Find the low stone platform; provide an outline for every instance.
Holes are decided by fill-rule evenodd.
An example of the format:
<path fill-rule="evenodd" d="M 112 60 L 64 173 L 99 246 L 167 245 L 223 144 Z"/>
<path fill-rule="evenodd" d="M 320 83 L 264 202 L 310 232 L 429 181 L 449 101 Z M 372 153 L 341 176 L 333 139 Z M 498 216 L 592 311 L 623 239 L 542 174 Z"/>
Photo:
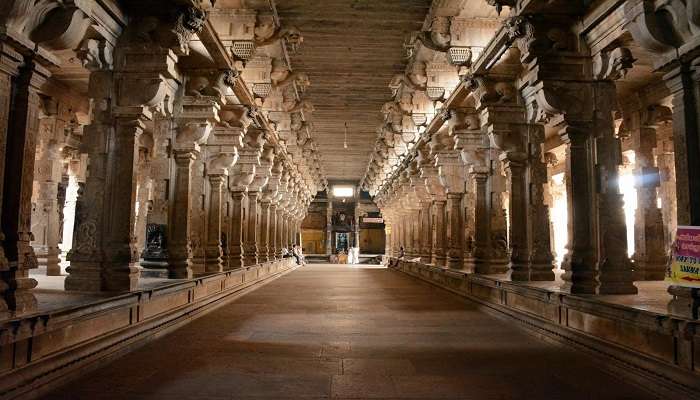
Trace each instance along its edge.
<path fill-rule="evenodd" d="M 157 336 L 176 328 L 261 284 L 296 267 L 291 258 L 187 280 L 142 279 L 139 291 L 116 295 L 59 292 L 50 287 L 36 290 L 40 306 L 37 312 L 0 321 L 0 398 L 9 399 L 38 394 L 43 387 L 56 384 L 78 370 L 95 366 Z"/>
<path fill-rule="evenodd" d="M 595 356 L 605 358 L 608 366 L 646 386 L 651 386 L 664 398 L 677 398 L 681 399 L 700 398 L 700 322 L 668 315 L 664 309 L 670 298 L 661 282 L 638 282 L 640 294 L 627 296 L 573 295 L 559 291 L 559 282 L 512 282 L 504 275 L 481 275 L 392 258 L 388 262 L 390 267 L 480 303 L 486 311 L 501 317 L 518 321 L 525 327 L 544 337 L 572 345 Z"/>

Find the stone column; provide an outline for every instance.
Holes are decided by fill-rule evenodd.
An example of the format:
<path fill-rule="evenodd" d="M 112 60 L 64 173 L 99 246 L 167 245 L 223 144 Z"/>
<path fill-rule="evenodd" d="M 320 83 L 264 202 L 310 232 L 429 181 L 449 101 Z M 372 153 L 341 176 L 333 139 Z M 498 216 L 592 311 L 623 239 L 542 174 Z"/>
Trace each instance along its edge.
<path fill-rule="evenodd" d="M 333 249 L 332 244 L 333 240 L 332 235 L 333 234 L 332 227 L 333 229 L 332 220 L 333 210 L 332 201 L 329 197 L 327 201 L 326 216 L 326 255 L 329 256 L 333 253 Z"/>
<path fill-rule="evenodd" d="M 248 211 L 246 225 L 247 233 L 244 244 L 244 265 L 248 266 L 257 264 L 259 260 L 258 257 L 258 229 L 260 213 L 260 193 L 259 189 L 254 189 L 248 191 Z"/>
<path fill-rule="evenodd" d="M 243 260 L 243 226 L 244 207 L 247 200 L 245 192 L 245 187 L 234 187 L 231 191 L 232 208 L 230 232 L 229 238 L 230 260 L 229 269 L 236 269 L 240 268 L 244 265 Z"/>
<path fill-rule="evenodd" d="M 508 179 L 507 188 L 509 196 L 509 216 L 510 222 L 509 227 L 510 233 L 509 237 L 510 255 L 509 275 L 512 280 L 519 281 L 527 281 L 530 279 L 528 241 L 528 224 L 527 213 L 528 215 L 525 181 L 525 172 L 527 155 L 520 152 L 502 153 L 501 159 L 508 174 Z"/>
<path fill-rule="evenodd" d="M 596 203 L 597 209 L 594 215 L 598 218 L 595 222 L 598 240 L 599 286 L 598 290 L 599 294 L 637 294 L 637 288 L 633 285 L 634 277 L 633 267 L 627 252 L 627 233 L 625 217 L 623 196 L 620 192 L 619 183 L 619 167 L 622 163 L 621 146 L 619 138 L 615 136 L 613 113 L 616 90 L 614 82 L 603 81 L 594 83 L 596 113 L 594 122 L 595 144 L 595 169 L 602 178 L 596 187 L 598 189 Z"/>
<path fill-rule="evenodd" d="M 153 137 L 148 133 L 144 133 L 139 138 L 139 148 L 136 178 L 137 182 L 136 193 L 136 199 L 135 220 L 133 235 L 136 241 L 134 258 L 139 260 L 141 251 L 145 249 L 146 241 L 147 222 L 149 207 L 149 201 L 151 189 L 150 166 L 150 159 L 154 144 Z"/>
<path fill-rule="evenodd" d="M 446 243 L 445 210 L 446 200 L 435 200 L 433 203 L 433 207 L 432 211 L 434 228 L 433 245 L 432 264 L 441 267 L 446 267 Z"/>
<path fill-rule="evenodd" d="M 282 250 L 285 246 L 284 239 L 284 210 L 281 205 L 277 210 L 276 219 L 276 227 L 277 227 L 276 231 L 277 237 L 276 241 L 277 247 L 276 251 L 279 258 L 282 258 Z"/>
<path fill-rule="evenodd" d="M 432 201 L 425 199 L 420 201 L 421 211 L 420 210 L 421 234 L 421 250 L 420 254 L 421 262 L 425 264 L 430 264 L 432 257 L 432 224 L 431 213 Z"/>
<path fill-rule="evenodd" d="M 38 265 L 46 266 L 46 274 L 50 276 L 57 276 L 61 275 L 60 264 L 60 252 L 59 245 L 61 233 L 58 191 L 62 176 L 63 168 L 60 152 L 60 145 L 54 138 L 55 128 L 64 129 L 63 121 L 59 121 L 54 117 L 43 118 L 40 122 L 41 130 L 51 136 L 45 137 L 37 148 L 34 173 L 35 177 L 33 194 L 32 231 L 34 237 L 32 244 L 38 260 Z"/>
<path fill-rule="evenodd" d="M 204 273 L 204 263 L 201 256 L 203 252 L 199 229 L 201 224 L 193 224 L 193 213 L 201 211 L 201 189 L 194 191 L 193 186 L 193 175 L 203 170 L 193 168 L 196 160 L 200 159 L 200 145 L 206 142 L 212 128 L 212 124 L 218 120 L 218 111 L 220 107 L 216 99 L 208 97 L 194 97 L 186 96 L 183 100 L 183 107 L 181 115 L 177 117 L 177 132 L 174 149 L 175 168 L 171 193 L 171 202 L 169 220 L 169 246 L 168 273 L 170 278 L 179 279 L 191 279 L 194 273 Z M 197 250 L 199 256 L 195 265 L 193 250 Z"/>
<path fill-rule="evenodd" d="M 545 188 L 548 182 L 547 167 L 544 161 L 543 146 L 545 133 L 543 125 L 528 125 L 528 147 L 529 153 L 527 202 L 528 206 L 528 236 L 530 279 L 534 281 L 550 281 L 555 279 L 554 272 L 554 256 L 552 252 L 549 210 L 545 196 Z"/>
<path fill-rule="evenodd" d="M 560 130 L 559 134 L 566 147 L 565 179 L 567 198 L 567 212 L 569 216 L 567 252 L 562 262 L 564 284 L 563 289 L 573 293 L 595 293 L 598 284 L 595 267 L 593 222 L 591 217 L 593 192 L 592 145 L 590 137 L 586 126 L 578 127 L 570 125 Z"/>
<path fill-rule="evenodd" d="M 453 150 L 447 150 L 452 148 L 453 144 L 448 144 L 447 149 L 439 152 L 436 158 L 436 162 L 439 167 L 440 180 L 447 192 L 446 226 L 447 252 L 447 267 L 455 269 L 462 269 L 463 265 L 463 218 L 461 210 L 463 193 L 465 188 L 465 181 L 462 175 L 463 167 L 459 159 L 459 154 Z"/>
<path fill-rule="evenodd" d="M 168 222 L 170 189 L 172 185 L 171 179 L 173 164 L 170 154 L 174 136 L 173 119 L 160 116 L 155 116 L 153 123 L 153 142 L 149 174 L 152 184 L 151 199 L 151 206 L 147 216 L 145 248 L 141 255 L 140 265 L 145 269 L 154 268 L 162 269 L 167 268 L 168 250 L 168 231 L 167 226 Z"/>
<path fill-rule="evenodd" d="M 0 175 L 3 179 L 1 212 L 2 244 L 4 255 L 0 254 L 3 302 L 0 302 L 0 312 L 8 309 L 20 312 L 34 310 L 38 304 L 31 291 L 37 284 L 36 280 L 29 278 L 29 270 L 37 267 L 37 260 L 30 243 L 32 237 L 31 222 L 32 191 L 36 145 L 36 138 L 38 131 L 40 99 L 37 90 L 49 76 L 48 71 L 26 58 L 23 65 L 19 66 L 22 57 L 1 43 L 0 75 L 6 90 L 0 96 L 5 103 L 0 102 L 0 116 L 5 117 L 0 122 L 0 128 L 3 134 L 0 138 L 0 151 L 6 163 L 0 169 Z M 8 121 L 6 132 L 5 121 Z"/>
<path fill-rule="evenodd" d="M 660 185 L 660 175 L 654 159 L 654 151 L 657 146 L 657 116 L 661 110 L 661 106 L 650 106 L 641 112 L 634 113 L 631 134 L 636 156 L 635 161 L 635 184 L 637 192 L 637 207 L 635 213 L 635 252 L 633 256 L 636 279 L 641 280 L 664 280 L 668 259 L 665 249 L 663 216 L 657 202 L 657 189 Z"/>
<path fill-rule="evenodd" d="M 189 219 L 189 238 L 191 267 L 195 275 L 204 273 L 206 270 L 206 225 L 206 221 L 208 213 L 207 193 L 208 185 L 205 169 L 205 152 L 203 147 L 199 155 L 194 159 L 191 168 L 190 198 L 191 204 L 190 206 L 191 212 Z"/>
<path fill-rule="evenodd" d="M 207 234 L 205 251 L 206 251 L 205 257 L 206 263 L 205 272 L 219 272 L 223 271 L 223 262 L 222 258 L 223 252 L 221 240 L 222 205 L 222 193 L 226 180 L 225 175 L 215 174 L 208 174 L 209 188 L 209 206 L 207 222 Z"/>

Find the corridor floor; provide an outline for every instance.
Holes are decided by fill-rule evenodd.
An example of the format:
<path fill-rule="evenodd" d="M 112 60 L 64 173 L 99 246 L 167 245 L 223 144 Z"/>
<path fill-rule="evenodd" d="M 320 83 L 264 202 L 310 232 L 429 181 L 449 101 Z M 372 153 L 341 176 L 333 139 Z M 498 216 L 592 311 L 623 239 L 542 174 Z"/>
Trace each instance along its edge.
<path fill-rule="evenodd" d="M 45 399 L 319 399 L 323 398 L 382 399 L 649 399 L 653 397 L 640 389 L 604 373 L 599 365 L 580 353 L 541 341 L 510 324 L 478 311 L 474 305 L 442 290 L 387 269 L 315 264 L 300 268 L 178 329 L 47 395 Z"/>

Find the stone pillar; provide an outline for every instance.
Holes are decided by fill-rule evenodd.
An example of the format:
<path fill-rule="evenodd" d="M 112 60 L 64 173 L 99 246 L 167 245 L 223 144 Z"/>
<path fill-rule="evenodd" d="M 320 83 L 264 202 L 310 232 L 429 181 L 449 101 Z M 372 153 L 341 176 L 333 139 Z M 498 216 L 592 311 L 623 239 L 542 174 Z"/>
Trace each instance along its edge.
<path fill-rule="evenodd" d="M 258 231 L 260 215 L 260 191 L 256 188 L 248 191 L 248 211 L 246 225 L 247 233 L 244 244 L 244 265 L 248 266 L 257 264 L 259 260 L 258 247 L 259 236 L 258 235 Z"/>
<path fill-rule="evenodd" d="M 654 159 L 654 151 L 657 146 L 656 124 L 657 115 L 660 110 L 660 106 L 650 106 L 642 112 L 635 113 L 631 134 L 636 156 L 635 161 L 635 185 L 637 192 L 637 207 L 635 213 L 635 252 L 632 257 L 637 280 L 664 280 L 668 257 L 665 250 L 663 216 L 657 202 L 657 189 L 660 185 L 660 175 Z"/>
<path fill-rule="evenodd" d="M 231 192 L 232 208 L 230 232 L 229 238 L 230 260 L 229 269 L 236 269 L 240 268 L 244 265 L 243 258 L 244 254 L 243 247 L 244 207 L 247 200 L 245 190 L 240 190 L 240 188 L 233 188 Z"/>
<path fill-rule="evenodd" d="M 208 184 L 205 169 L 204 150 L 192 161 L 191 172 L 190 194 L 191 202 L 190 207 L 191 211 L 189 219 L 189 235 L 190 257 L 192 272 L 196 275 L 206 272 L 206 221 L 208 213 L 207 194 Z"/>
<path fill-rule="evenodd" d="M 173 119 L 160 116 L 155 116 L 153 124 L 153 146 L 150 161 L 150 170 L 148 174 L 151 179 L 152 186 L 151 197 L 151 205 L 147 217 L 145 248 L 141 255 L 140 265 L 147 269 L 153 268 L 162 269 L 167 268 L 168 252 L 168 237 L 169 199 L 172 182 L 171 178 L 173 165 L 173 161 L 170 157 L 170 152 L 174 136 Z M 141 271 L 146 274 L 149 271 Z"/>
<path fill-rule="evenodd" d="M 528 212 L 527 195 L 526 191 L 525 174 L 527 154 L 519 152 L 502 153 L 501 159 L 508 174 L 508 181 L 507 188 L 509 196 L 509 216 L 510 222 L 509 227 L 510 233 L 509 237 L 510 255 L 509 275 L 512 280 L 519 281 L 526 281 L 530 280 L 528 241 L 528 220 L 527 216 Z"/>
<path fill-rule="evenodd" d="M 276 249 L 277 255 L 281 260 L 282 256 L 282 250 L 285 246 L 284 239 L 284 220 L 283 216 L 284 214 L 284 210 L 281 206 L 277 209 L 276 220 L 276 244 L 277 248 Z"/>
<path fill-rule="evenodd" d="M 211 97 L 198 97 L 184 96 L 182 114 L 177 117 L 177 133 L 173 152 L 175 161 L 174 176 L 172 180 L 170 213 L 168 226 L 169 230 L 169 246 L 168 273 L 170 278 L 179 279 L 191 279 L 194 273 L 200 274 L 204 272 L 203 249 L 201 235 L 201 229 L 202 189 L 194 190 L 193 183 L 202 184 L 200 174 L 204 174 L 200 153 L 200 145 L 206 142 L 212 128 L 212 124 L 218 120 L 218 111 L 220 107 L 216 99 Z M 197 259 L 195 264 L 193 249 L 197 254 Z M 193 181 L 193 174 L 198 175 L 197 179 Z M 195 225 L 194 219 L 198 220 Z"/>
<path fill-rule="evenodd" d="M 37 284 L 36 280 L 29 278 L 29 270 L 37 267 L 37 260 L 30 243 L 32 237 L 31 222 L 32 191 L 36 145 L 36 139 L 38 131 L 40 101 L 37 89 L 46 79 L 50 73 L 29 59 L 25 59 L 24 64 L 19 67 L 22 57 L 1 43 L 0 75 L 5 89 L 0 96 L 1 113 L 0 128 L 2 132 L 0 151 L 5 163 L 0 172 L 3 181 L 1 210 L 2 246 L 5 255 L 0 254 L 0 263 L 3 295 L 4 301 L 0 302 L 0 311 L 9 310 L 21 312 L 34 310 L 38 304 L 31 291 Z M 4 122 L 8 121 L 6 132 Z"/>
<path fill-rule="evenodd" d="M 145 249 L 146 241 L 147 222 L 149 206 L 149 201 L 151 189 L 150 169 L 150 159 L 154 143 L 151 135 L 146 133 L 139 136 L 139 148 L 136 178 L 137 182 L 136 193 L 136 198 L 135 221 L 133 234 L 136 243 L 135 248 L 136 252 L 132 258 L 139 259 L 141 251 Z"/>
<path fill-rule="evenodd" d="M 431 215 L 432 201 L 426 199 L 420 201 L 421 210 L 420 211 L 421 235 L 421 250 L 420 254 L 421 262 L 425 264 L 430 264 L 432 257 L 432 222 Z"/>
<path fill-rule="evenodd" d="M 223 253 L 221 237 L 222 229 L 222 202 L 224 186 L 226 182 L 226 176 L 222 174 L 214 174 L 210 173 L 208 176 L 209 186 L 209 205 L 207 222 L 205 256 L 206 263 L 205 272 L 219 272 L 223 271 Z"/>
<path fill-rule="evenodd" d="M 592 149 L 593 145 L 586 126 L 578 127 L 570 125 L 560 130 L 559 134 L 566 147 L 565 179 L 567 198 L 567 212 L 569 216 L 567 252 L 562 262 L 564 284 L 563 289 L 573 293 L 595 293 L 598 284 L 595 267 L 594 238 L 592 215 L 593 184 L 592 180 L 593 172 Z"/>
<path fill-rule="evenodd" d="M 489 264 L 490 244 L 489 230 L 490 222 L 490 218 L 488 194 L 488 168 L 471 167 L 470 174 L 474 183 L 475 199 L 475 207 L 473 211 L 474 217 L 474 248 L 473 252 L 475 272 L 483 274 L 490 274 L 503 272 L 501 267 Z"/>
<path fill-rule="evenodd" d="M 594 214 L 597 218 L 595 225 L 597 231 L 598 245 L 599 280 L 600 285 L 597 291 L 601 294 L 637 294 L 637 288 L 633 285 L 634 277 L 633 267 L 627 251 L 627 233 L 625 217 L 623 196 L 620 192 L 619 183 L 619 167 L 622 163 L 621 144 L 619 138 L 615 136 L 613 113 L 616 90 L 614 82 L 603 81 L 594 83 L 596 112 L 594 122 L 595 142 L 595 169 L 602 178 L 596 187 L 598 190 L 595 203 L 597 208 Z"/>
<path fill-rule="evenodd" d="M 440 181 L 445 188 L 447 193 L 446 223 L 447 257 L 447 267 L 455 269 L 462 269 L 463 265 L 463 218 L 461 210 L 462 199 L 465 187 L 465 181 L 462 175 L 463 167 L 459 158 L 459 153 L 451 149 L 455 146 L 451 138 L 442 134 L 442 144 L 445 148 L 437 152 L 436 163 L 439 168 Z"/>
<path fill-rule="evenodd" d="M 264 234 L 265 258 L 268 261 L 273 261 L 276 259 L 275 252 L 275 230 L 276 212 L 277 206 L 271 201 L 267 203 L 267 207 L 263 207 L 263 221 L 268 225 L 263 230 Z"/>
<path fill-rule="evenodd" d="M 332 234 L 333 234 L 332 227 L 333 229 L 332 220 L 333 210 L 332 201 L 329 197 L 327 201 L 326 216 L 326 255 L 329 256 L 333 253 L 333 241 Z"/>
<path fill-rule="evenodd" d="M 189 279 L 193 277 L 190 254 L 191 250 L 188 232 L 190 228 L 189 222 L 192 205 L 192 200 L 190 195 L 191 181 L 191 166 L 196 156 L 191 151 L 174 151 L 174 157 L 175 165 L 173 195 L 169 223 L 169 256 L 168 263 L 169 277 L 176 279 Z"/>
<path fill-rule="evenodd" d="M 434 228 L 433 245 L 432 264 L 441 267 L 446 267 L 446 241 L 445 212 L 446 200 L 435 200 L 433 203 L 433 207 L 432 211 Z"/>
<path fill-rule="evenodd" d="M 271 260 L 269 253 L 268 243 L 270 232 L 270 200 L 263 197 L 260 203 L 260 245 L 258 246 L 259 254 L 259 262 L 266 262 Z"/>
<path fill-rule="evenodd" d="M 60 252 L 59 245 L 61 233 L 60 227 L 61 223 L 60 219 L 58 191 L 62 176 L 63 166 L 60 155 L 60 145 L 54 138 L 55 128 L 64 129 L 63 122 L 54 117 L 43 118 L 40 123 L 40 131 L 48 133 L 51 137 L 44 137 L 37 149 L 34 173 L 35 177 L 33 195 L 32 230 L 34 238 L 32 243 L 39 265 L 46 267 L 46 274 L 50 276 L 57 276 L 61 275 L 60 264 Z"/>
<path fill-rule="evenodd" d="M 555 279 L 554 272 L 554 256 L 552 252 L 549 210 L 545 196 L 545 188 L 548 182 L 547 167 L 544 161 L 543 148 L 545 131 L 543 125 L 528 125 L 528 148 L 529 152 L 527 204 L 528 210 L 528 237 L 530 280 L 537 281 L 551 281 Z"/>

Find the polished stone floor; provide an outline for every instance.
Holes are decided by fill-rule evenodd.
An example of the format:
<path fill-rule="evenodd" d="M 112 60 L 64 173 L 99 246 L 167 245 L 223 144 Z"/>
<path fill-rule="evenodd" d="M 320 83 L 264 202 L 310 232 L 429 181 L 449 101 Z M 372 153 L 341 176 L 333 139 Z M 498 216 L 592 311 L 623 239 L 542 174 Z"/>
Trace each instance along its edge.
<path fill-rule="evenodd" d="M 641 400 L 654 398 L 643 390 L 604 373 L 600 365 L 580 353 L 547 343 L 526 333 L 515 326 L 478 311 L 472 303 L 397 272 L 369 266 L 325 265 L 316 264 L 300 268 L 200 318 L 172 333 L 156 340 L 73 382 L 45 397 L 51 399 L 317 399 L 325 398 L 356 399 L 618 399 Z"/>

